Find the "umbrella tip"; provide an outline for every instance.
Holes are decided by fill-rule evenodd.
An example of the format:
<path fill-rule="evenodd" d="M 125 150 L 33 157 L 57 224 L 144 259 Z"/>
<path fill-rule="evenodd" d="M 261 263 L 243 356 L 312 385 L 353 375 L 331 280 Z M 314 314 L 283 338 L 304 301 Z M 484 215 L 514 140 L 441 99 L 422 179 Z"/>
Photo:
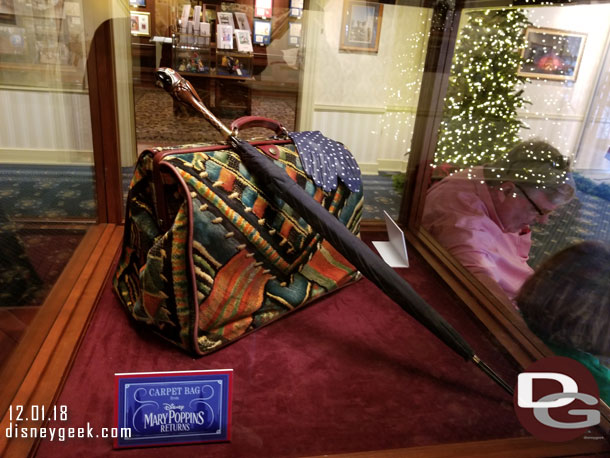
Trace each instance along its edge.
<path fill-rule="evenodd" d="M 482 360 L 475 354 L 471 359 L 474 364 L 478 367 L 487 375 L 493 380 L 502 388 L 512 397 L 514 393 L 513 388 L 505 381 L 492 369 Z"/>

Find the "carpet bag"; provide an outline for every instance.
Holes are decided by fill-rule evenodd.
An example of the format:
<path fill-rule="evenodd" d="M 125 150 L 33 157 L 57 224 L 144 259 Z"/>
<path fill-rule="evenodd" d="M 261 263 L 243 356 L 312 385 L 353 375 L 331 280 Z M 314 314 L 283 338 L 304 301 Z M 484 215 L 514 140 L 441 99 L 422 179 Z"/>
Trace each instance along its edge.
<path fill-rule="evenodd" d="M 216 350 L 252 331 L 302 306 L 359 278 L 357 270 L 297 214 L 279 198 L 268 194 L 243 165 L 237 153 L 227 145 L 199 145 L 158 148 L 145 151 L 139 157 L 128 193 L 123 248 L 114 279 L 114 288 L 130 315 L 173 343 L 197 355 Z M 353 233 L 358 235 L 363 204 L 363 191 L 352 192 L 340 179 L 331 191 L 317 184 L 304 170 L 299 153 L 290 137 L 276 138 L 252 142 L 262 154 L 268 155 L 275 165 L 284 169 L 292 179 Z M 282 126 L 269 119 L 248 117 L 232 126 L 249 127 L 271 127 L 279 133 Z"/>

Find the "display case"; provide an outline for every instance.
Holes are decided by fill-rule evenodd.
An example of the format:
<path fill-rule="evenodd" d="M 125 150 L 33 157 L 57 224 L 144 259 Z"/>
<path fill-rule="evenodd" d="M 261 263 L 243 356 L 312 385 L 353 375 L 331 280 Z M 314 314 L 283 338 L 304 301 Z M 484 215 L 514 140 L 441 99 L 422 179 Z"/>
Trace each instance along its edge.
<path fill-rule="evenodd" d="M 239 78 L 252 78 L 252 69 L 253 53 L 243 53 L 231 51 L 220 50 L 216 50 L 216 59 L 215 66 L 217 75 L 228 76 L 233 76 Z"/>
<path fill-rule="evenodd" d="M 209 74 L 211 69 L 210 35 L 205 36 L 190 34 L 183 34 L 177 33 L 173 35 L 173 68 L 180 72 L 204 74 Z"/>
<path fill-rule="evenodd" d="M 607 455 L 609 448 L 596 430 L 579 442 L 552 443 L 535 440 L 524 431 L 514 414 L 513 401 L 473 366 L 445 349 L 444 344 L 363 279 L 205 358 L 193 359 L 154 335 L 136 328 L 121 308 L 110 283 L 123 237 L 121 172 L 134 169 L 121 148 L 123 131 L 137 130 L 137 148 L 205 141 L 212 137 L 201 118 L 172 119 L 167 94 L 149 85 L 130 84 L 126 97 L 119 96 L 124 73 L 108 70 L 120 63 L 112 22 L 104 22 L 101 34 L 86 28 L 93 41 L 88 54 L 91 95 L 81 94 L 90 110 L 76 120 L 91 123 L 99 219 L 53 290 L 52 299 L 41 312 L 45 327 L 36 320 L 15 354 L 16 365 L 7 366 L 0 389 L 4 426 L 17 405 L 28 417 L 17 424 L 23 433 L 89 427 L 112 429 L 114 422 L 114 373 L 234 369 L 232 442 L 113 452 L 111 438 L 54 440 L 29 437 L 0 437 L 0 456 L 165 456 L 314 456 L 338 454 L 357 456 L 558 456 Z M 356 151 L 364 173 L 378 181 L 388 169 L 405 172 L 406 185 L 400 221 L 408 243 L 411 268 L 397 270 L 425 300 L 479 351 L 506 380 L 514 381 L 521 370 L 536 359 L 550 354 L 513 311 L 506 310 L 427 234 L 419 227 L 441 124 L 452 59 L 461 24 L 466 24 L 469 12 L 462 2 L 384 3 L 383 34 L 377 54 L 340 51 L 341 8 L 315 8 L 305 12 L 298 60 L 284 63 L 286 34 L 272 40 L 268 49 L 255 45 L 255 79 L 184 72 L 189 81 L 233 94 L 231 87 L 251 86 L 254 100 L 252 115 L 274 117 L 294 107 L 294 131 L 321 130 Z M 575 0 L 576 5 L 532 6 L 540 25 L 578 31 L 585 25 L 589 34 L 578 80 L 562 86 L 556 79 L 530 82 L 529 91 L 543 110 L 534 105 L 528 119 L 535 127 L 580 145 L 580 164 L 589 150 L 603 162 L 609 144 L 599 134 L 603 119 L 589 114 L 609 100 L 604 78 L 609 75 L 608 30 L 601 5 Z M 52 140 L 65 136 L 72 126 L 87 139 L 78 121 L 45 136 L 37 117 L 21 115 L 36 91 L 28 91 L 15 103 L 8 103 L 7 144 L 14 134 L 41 141 L 32 148 L 13 149 L 23 157 L 54 147 Z M 294 104 L 285 106 L 286 78 L 278 78 L 276 67 L 294 71 Z M 383 222 L 365 221 L 361 229 L 364 243 L 386 239 L 370 231 L 384 227 Z M 58 108 L 48 115 L 70 121 L 68 107 L 53 91 L 49 97 Z M 386 208 L 390 199 L 378 193 L 377 181 L 364 192 Z M 67 420 L 37 414 L 41 411 L 65 413 Z M 601 418 L 607 433 L 610 416 L 606 406 Z M 566 227 L 579 216 L 575 211 L 560 223 Z M 211 45 L 211 67 L 216 65 L 216 47 Z M 479 40 L 464 41 L 483 52 Z M 589 200 L 582 200 L 581 209 L 590 214 Z M 582 7 L 592 15 L 580 17 L 575 10 Z M 585 111 L 567 111 L 580 101 Z M 45 111 L 46 106 L 36 102 L 31 110 Z M 491 9 L 498 10 L 510 2 L 499 1 Z M 122 109 L 122 103 L 133 103 L 134 110 Z M 74 147 L 66 153 L 83 155 Z M 213 97 L 218 111 L 222 99 Z M 409 168 L 400 168 L 408 156 Z M 575 137 L 566 136 L 573 125 Z"/>

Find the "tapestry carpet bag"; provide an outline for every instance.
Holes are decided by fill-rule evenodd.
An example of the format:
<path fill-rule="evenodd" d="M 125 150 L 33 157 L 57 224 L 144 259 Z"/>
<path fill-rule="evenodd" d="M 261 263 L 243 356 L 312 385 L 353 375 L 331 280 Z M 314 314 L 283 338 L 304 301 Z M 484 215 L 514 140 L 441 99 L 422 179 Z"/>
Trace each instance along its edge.
<path fill-rule="evenodd" d="M 141 153 L 128 192 L 123 248 L 114 279 L 114 287 L 121 301 L 134 319 L 147 325 L 164 338 L 195 354 L 202 355 L 218 349 L 240 337 L 322 296 L 358 279 L 360 275 L 352 265 L 277 196 L 269 195 L 244 166 L 237 153 L 227 145 L 201 144 L 153 149 Z M 277 166 L 283 168 L 292 179 L 327 210 L 330 217 L 337 218 L 353 233 L 358 235 L 363 204 L 362 188 L 354 193 L 340 179 L 334 188 L 316 185 L 313 178 L 304 171 L 301 158 L 292 139 L 276 137 L 251 143 Z M 280 133 L 279 123 L 263 118 L 253 118 L 233 125 L 272 127 Z M 316 160 L 324 162 L 321 154 Z"/>

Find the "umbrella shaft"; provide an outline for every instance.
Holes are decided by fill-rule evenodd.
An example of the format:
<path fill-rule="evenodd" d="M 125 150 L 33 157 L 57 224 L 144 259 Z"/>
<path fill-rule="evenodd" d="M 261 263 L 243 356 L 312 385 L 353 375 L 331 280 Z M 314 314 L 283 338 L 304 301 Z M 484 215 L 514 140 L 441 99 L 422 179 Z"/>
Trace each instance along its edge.
<path fill-rule="evenodd" d="M 231 141 L 236 148 L 249 171 L 269 190 L 277 194 L 300 215 L 315 231 L 319 233 L 354 266 L 389 297 L 461 356 L 466 359 L 471 359 L 474 353 L 466 341 L 432 308 L 386 263 L 363 242 L 349 231 L 343 224 L 310 196 L 287 175 L 284 170 L 272 164 L 251 145 L 231 136 Z"/>

